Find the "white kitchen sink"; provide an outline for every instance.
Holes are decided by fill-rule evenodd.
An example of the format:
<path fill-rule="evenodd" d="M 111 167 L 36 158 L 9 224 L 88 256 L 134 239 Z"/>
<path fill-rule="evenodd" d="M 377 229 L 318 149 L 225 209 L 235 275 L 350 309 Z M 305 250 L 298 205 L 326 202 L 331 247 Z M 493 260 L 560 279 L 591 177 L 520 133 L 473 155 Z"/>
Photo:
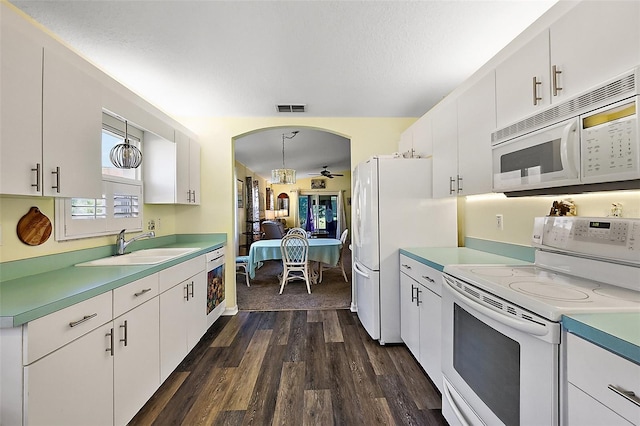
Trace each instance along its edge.
<path fill-rule="evenodd" d="M 112 256 L 81 263 L 74 266 L 121 266 L 158 264 L 198 250 L 200 248 L 156 248 L 154 249 L 146 249 L 133 252 L 118 256 Z"/>

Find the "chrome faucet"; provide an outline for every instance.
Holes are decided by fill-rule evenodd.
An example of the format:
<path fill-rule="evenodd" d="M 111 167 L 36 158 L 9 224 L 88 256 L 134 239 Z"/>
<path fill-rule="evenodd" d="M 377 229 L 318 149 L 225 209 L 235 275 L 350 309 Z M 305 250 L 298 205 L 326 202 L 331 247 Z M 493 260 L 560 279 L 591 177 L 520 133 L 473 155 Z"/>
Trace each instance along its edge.
<path fill-rule="evenodd" d="M 125 250 L 128 245 L 137 240 L 145 238 L 151 238 L 155 237 L 155 232 L 153 231 L 143 234 L 137 236 L 133 238 L 126 242 L 124 237 L 125 229 L 120 231 L 117 237 L 116 244 L 116 255 L 123 255 Z"/>

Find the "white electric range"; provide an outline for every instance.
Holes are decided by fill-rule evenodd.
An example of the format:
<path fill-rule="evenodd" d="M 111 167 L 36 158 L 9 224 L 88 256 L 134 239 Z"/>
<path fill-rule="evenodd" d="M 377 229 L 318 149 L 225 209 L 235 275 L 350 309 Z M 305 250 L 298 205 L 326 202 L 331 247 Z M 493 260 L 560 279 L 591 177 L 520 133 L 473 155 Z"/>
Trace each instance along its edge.
<path fill-rule="evenodd" d="M 558 393 L 559 389 L 560 319 L 563 314 L 609 312 L 640 312 L 640 219 L 571 217 L 545 217 L 535 219 L 532 243 L 537 248 L 533 266 L 493 265 L 449 265 L 445 267 L 442 301 L 443 335 L 443 413 L 449 424 L 540 424 L 558 425 L 559 421 Z"/>

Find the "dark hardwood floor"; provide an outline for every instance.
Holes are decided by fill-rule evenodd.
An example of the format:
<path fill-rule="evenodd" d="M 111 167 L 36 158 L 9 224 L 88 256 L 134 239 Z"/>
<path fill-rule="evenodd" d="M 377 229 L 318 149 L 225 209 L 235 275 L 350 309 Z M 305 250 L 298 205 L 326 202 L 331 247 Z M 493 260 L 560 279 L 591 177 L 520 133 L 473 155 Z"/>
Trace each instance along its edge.
<path fill-rule="evenodd" d="M 356 315 L 347 310 L 302 310 L 273 312 L 242 312 L 232 317 L 221 317 L 130 423 L 134 425 L 352 425 L 446 425 L 441 413 L 441 396 L 404 345 L 381 346 L 367 335 Z"/>

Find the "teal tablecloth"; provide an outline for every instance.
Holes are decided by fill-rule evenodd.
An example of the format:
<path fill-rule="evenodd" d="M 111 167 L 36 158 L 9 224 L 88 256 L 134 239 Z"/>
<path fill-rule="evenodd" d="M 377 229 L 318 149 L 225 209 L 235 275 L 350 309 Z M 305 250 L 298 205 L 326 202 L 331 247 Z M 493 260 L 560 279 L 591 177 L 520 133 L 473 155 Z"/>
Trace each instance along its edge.
<path fill-rule="evenodd" d="M 262 261 L 282 259 L 280 246 L 281 240 L 277 239 L 260 240 L 253 243 L 250 248 L 249 255 L 249 274 L 250 278 L 255 278 L 255 273 L 258 263 Z M 340 255 L 341 241 L 337 239 L 327 239 L 323 238 L 315 239 L 308 239 L 309 243 L 309 260 L 320 262 L 334 266 L 338 263 Z"/>

